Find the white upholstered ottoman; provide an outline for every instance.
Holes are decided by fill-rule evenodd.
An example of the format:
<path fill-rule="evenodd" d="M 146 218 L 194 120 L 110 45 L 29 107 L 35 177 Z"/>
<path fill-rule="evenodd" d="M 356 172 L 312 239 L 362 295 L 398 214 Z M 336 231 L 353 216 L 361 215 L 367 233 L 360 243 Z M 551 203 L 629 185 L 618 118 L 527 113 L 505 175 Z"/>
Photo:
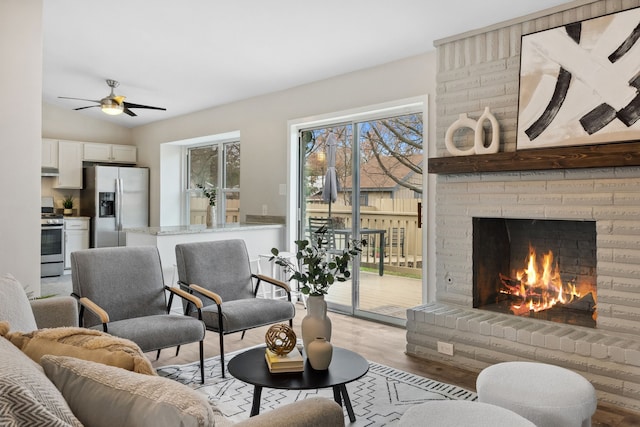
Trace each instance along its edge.
<path fill-rule="evenodd" d="M 533 423 L 510 410 L 497 406 L 479 402 L 455 400 L 436 400 L 417 405 L 408 409 L 398 422 L 397 427 L 410 427 L 430 425 L 441 427 L 536 427 Z"/>
<path fill-rule="evenodd" d="M 476 386 L 479 401 L 507 408 L 521 415 L 540 427 L 591 427 L 591 416 L 596 412 L 597 400 L 594 387 L 582 376 L 570 370 L 549 364 L 529 362 L 507 362 L 496 364 L 485 369 L 478 376 Z"/>

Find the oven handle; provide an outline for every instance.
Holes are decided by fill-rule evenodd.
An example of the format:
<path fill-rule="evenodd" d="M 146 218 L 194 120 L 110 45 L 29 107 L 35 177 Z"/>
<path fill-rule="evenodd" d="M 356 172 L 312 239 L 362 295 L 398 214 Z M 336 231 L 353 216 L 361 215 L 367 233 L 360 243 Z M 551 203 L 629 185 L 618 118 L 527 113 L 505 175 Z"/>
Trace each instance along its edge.
<path fill-rule="evenodd" d="M 54 225 L 42 224 L 41 227 L 44 231 L 44 229 L 49 230 L 54 230 L 59 229 L 61 230 L 65 227 L 62 225 L 56 224 Z"/>

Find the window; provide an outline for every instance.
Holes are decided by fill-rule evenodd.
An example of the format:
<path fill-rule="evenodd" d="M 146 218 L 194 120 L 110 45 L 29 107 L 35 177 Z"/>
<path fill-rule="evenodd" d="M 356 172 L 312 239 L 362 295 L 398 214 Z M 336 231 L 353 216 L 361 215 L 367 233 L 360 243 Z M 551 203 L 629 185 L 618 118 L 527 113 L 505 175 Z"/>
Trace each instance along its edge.
<path fill-rule="evenodd" d="M 208 201 L 199 186 L 217 189 L 216 206 L 218 223 L 239 222 L 240 186 L 240 141 L 227 141 L 207 144 L 188 148 L 187 153 L 186 203 L 188 214 L 189 224 L 205 224 Z"/>

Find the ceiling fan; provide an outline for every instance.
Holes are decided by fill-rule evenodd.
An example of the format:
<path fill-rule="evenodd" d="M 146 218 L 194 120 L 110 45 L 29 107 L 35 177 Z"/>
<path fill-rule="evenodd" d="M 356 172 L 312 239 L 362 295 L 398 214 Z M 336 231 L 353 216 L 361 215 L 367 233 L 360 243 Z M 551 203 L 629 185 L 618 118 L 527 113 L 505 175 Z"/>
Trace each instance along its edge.
<path fill-rule="evenodd" d="M 106 83 L 111 89 L 111 93 L 106 97 L 99 100 L 94 100 L 81 98 L 63 97 L 58 97 L 62 99 L 67 99 L 88 101 L 97 103 L 97 105 L 92 105 L 84 107 L 75 108 L 74 110 L 81 110 L 96 107 L 100 107 L 103 112 L 110 115 L 117 115 L 123 112 L 132 117 L 137 116 L 131 109 L 136 108 L 159 110 L 166 111 L 166 108 L 156 107 L 124 102 L 125 96 L 119 96 L 114 94 L 114 89 L 119 86 L 119 82 L 107 78 Z"/>

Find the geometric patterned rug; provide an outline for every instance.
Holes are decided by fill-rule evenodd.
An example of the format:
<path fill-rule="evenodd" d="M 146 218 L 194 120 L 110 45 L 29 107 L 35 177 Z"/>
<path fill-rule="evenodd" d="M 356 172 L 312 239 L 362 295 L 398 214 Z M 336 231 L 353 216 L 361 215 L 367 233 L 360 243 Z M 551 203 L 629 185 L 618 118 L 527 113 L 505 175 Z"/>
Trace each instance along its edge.
<path fill-rule="evenodd" d="M 350 422 L 345 410 L 345 424 L 349 426 L 393 426 L 410 406 L 433 400 L 477 400 L 477 394 L 459 387 L 439 382 L 369 361 L 370 367 L 368 373 L 361 378 L 346 385 L 356 418 L 354 423 Z M 224 416 L 233 421 L 237 422 L 248 418 L 252 404 L 253 386 L 237 380 L 227 373 L 226 378 L 221 378 L 220 360 L 218 356 L 205 360 L 205 384 L 200 384 L 200 371 L 198 362 L 182 365 L 172 365 L 156 369 L 159 375 L 178 381 L 206 395 L 211 403 L 221 411 Z M 333 400 L 333 393 L 331 388 L 315 390 L 281 390 L 264 388 L 262 393 L 260 414 L 282 405 L 314 396 L 322 396 Z M 227 354 L 226 361 L 247 349 Z"/>

